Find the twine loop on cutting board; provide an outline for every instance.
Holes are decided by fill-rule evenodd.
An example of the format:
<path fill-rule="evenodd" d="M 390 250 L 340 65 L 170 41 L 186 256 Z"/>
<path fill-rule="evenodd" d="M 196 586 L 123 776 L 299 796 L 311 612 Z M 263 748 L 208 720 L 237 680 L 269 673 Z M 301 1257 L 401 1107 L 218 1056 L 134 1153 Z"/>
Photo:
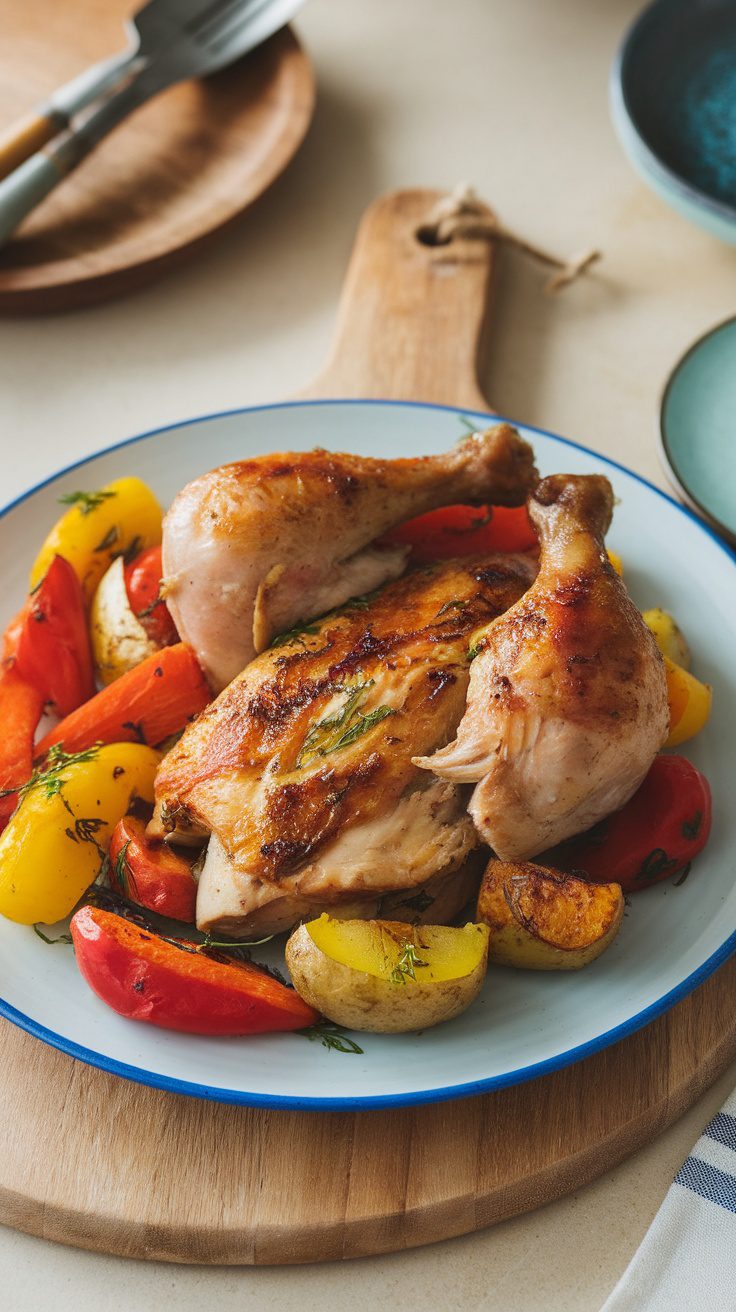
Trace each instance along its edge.
<path fill-rule="evenodd" d="M 493 210 L 479 198 L 473 188 L 462 183 L 435 205 L 417 232 L 419 239 L 429 245 L 446 245 L 455 238 L 482 238 L 511 245 L 541 263 L 558 271 L 545 284 L 545 292 L 554 294 L 573 282 L 601 258 L 601 252 L 592 247 L 564 261 L 528 241 L 502 225 Z"/>

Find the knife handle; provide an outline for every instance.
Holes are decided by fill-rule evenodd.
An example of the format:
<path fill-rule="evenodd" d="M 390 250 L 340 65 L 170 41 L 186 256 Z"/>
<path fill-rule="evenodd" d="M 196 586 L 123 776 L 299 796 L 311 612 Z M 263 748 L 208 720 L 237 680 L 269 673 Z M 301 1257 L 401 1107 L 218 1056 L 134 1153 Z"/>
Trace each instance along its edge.
<path fill-rule="evenodd" d="M 68 128 L 73 117 L 95 100 L 108 92 L 134 68 L 137 50 L 130 47 L 122 53 L 94 64 L 55 91 L 51 97 L 0 133 L 0 181 L 39 151 L 61 132 Z"/>
<path fill-rule="evenodd" d="M 69 124 L 65 114 L 48 104 L 18 120 L 0 135 L 0 179 L 4 178 L 30 157 L 37 152 Z"/>
<path fill-rule="evenodd" d="M 82 162 L 105 136 L 147 98 L 143 80 L 137 83 L 134 79 L 99 105 L 92 109 L 81 124 L 72 128 L 24 161 L 0 182 L 0 247 L 4 244 L 13 231 L 60 182 Z"/>

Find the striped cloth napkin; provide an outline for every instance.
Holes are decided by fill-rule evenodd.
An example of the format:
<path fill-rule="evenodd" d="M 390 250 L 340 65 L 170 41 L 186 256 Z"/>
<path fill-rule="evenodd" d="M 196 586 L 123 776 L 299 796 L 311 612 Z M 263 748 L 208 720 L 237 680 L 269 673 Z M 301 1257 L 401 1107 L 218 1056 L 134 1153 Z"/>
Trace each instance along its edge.
<path fill-rule="evenodd" d="M 601 1312 L 736 1312 L 736 1089 L 719 1113 L 712 1120 L 679 1171 L 643 1241 Z"/>

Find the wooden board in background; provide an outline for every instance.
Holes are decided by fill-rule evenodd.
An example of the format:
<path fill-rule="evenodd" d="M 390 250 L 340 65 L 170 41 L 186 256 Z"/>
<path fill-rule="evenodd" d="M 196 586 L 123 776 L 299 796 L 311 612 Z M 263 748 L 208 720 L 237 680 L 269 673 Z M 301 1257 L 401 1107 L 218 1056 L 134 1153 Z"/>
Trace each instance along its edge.
<path fill-rule="evenodd" d="M 5 1126 L 0 1166 L 0 1222 L 61 1242 L 127 1256 L 195 1263 L 282 1264 L 351 1257 L 394 1251 L 473 1231 L 552 1200 L 591 1181 L 658 1134 L 692 1104 L 736 1055 L 736 959 L 732 959 L 684 1001 L 642 1031 L 574 1066 L 501 1092 L 438 1105 L 354 1113 L 305 1113 L 228 1107 L 144 1088 L 85 1066 L 4 1023 L 0 1025 L 0 1122 Z M 382 198 L 365 217 L 348 274 L 334 353 L 312 394 L 441 400 L 461 409 L 484 405 L 475 365 L 488 316 L 493 255 L 484 241 L 459 241 L 434 249 L 415 242 L 414 230 L 438 197 L 416 190 Z M 349 1060 L 326 1052 L 328 1061 Z"/>
<path fill-rule="evenodd" d="M 164 272 L 250 206 L 284 169 L 305 135 L 314 107 L 314 81 L 309 59 L 288 27 L 232 66 L 206 80 L 185 82 L 164 92 L 132 115 L 31 215 L 0 254 L 0 314 L 40 313 L 75 307 L 128 292 Z M 61 84 L 97 60 L 116 53 L 124 46 L 123 21 L 131 10 L 130 0 L 75 0 L 73 5 L 55 0 L 0 0 L 0 126 L 9 126 Z"/>

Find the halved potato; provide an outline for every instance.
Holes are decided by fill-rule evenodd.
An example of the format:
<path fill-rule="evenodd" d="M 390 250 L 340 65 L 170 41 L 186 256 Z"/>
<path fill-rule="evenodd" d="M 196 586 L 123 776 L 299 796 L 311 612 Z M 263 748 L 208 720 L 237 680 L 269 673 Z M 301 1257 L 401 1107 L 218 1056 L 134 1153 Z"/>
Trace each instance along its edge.
<path fill-rule="evenodd" d="M 477 916 L 490 927 L 489 960 L 503 965 L 538 970 L 571 970 L 581 968 L 599 956 L 613 940 L 621 924 L 624 907 L 623 895 L 619 884 L 594 884 L 533 863 L 504 862 L 493 859 L 488 864 L 478 897 Z"/>
<path fill-rule="evenodd" d="M 103 684 L 109 684 L 158 650 L 130 606 L 124 579 L 124 562 L 122 557 L 117 557 L 103 576 L 94 595 L 90 613 L 90 628 L 93 653 L 97 674 Z"/>
<path fill-rule="evenodd" d="M 286 960 L 294 985 L 301 996 L 337 1024 L 350 1029 L 379 1032 L 399 1032 L 426 1028 L 454 1017 L 468 1007 L 480 991 L 486 971 L 489 934 L 487 926 L 470 924 L 461 929 L 442 926 L 410 926 L 396 921 L 336 920 L 324 913 L 319 918 L 300 926 L 287 941 Z"/>

